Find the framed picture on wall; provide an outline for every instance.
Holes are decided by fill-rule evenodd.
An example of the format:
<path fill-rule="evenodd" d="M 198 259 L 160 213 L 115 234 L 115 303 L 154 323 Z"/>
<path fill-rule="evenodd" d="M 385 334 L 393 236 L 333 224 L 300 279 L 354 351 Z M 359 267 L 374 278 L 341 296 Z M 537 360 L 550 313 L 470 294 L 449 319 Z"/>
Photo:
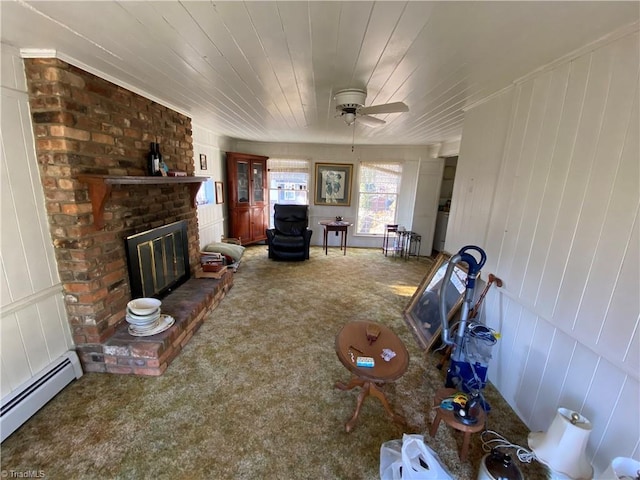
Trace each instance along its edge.
<path fill-rule="evenodd" d="M 314 203 L 317 205 L 346 206 L 350 206 L 351 196 L 351 189 L 353 164 L 341 164 L 317 163 L 315 173 L 315 198 Z"/>
<path fill-rule="evenodd" d="M 207 159 L 205 154 L 200 154 L 200 169 L 202 170 L 206 170 L 207 168 Z"/>
<path fill-rule="evenodd" d="M 224 193 L 223 182 L 219 181 L 215 181 L 215 192 L 216 204 L 220 204 L 224 203 Z"/>

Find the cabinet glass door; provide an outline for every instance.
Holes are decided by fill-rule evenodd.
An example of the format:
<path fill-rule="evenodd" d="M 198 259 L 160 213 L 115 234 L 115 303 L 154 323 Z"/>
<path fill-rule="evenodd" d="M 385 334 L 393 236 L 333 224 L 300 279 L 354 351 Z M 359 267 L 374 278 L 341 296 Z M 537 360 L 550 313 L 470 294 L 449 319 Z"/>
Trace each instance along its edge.
<path fill-rule="evenodd" d="M 237 162 L 236 166 L 237 182 L 236 189 L 237 187 L 237 201 L 240 203 L 249 203 L 249 164 L 245 162 Z"/>
<path fill-rule="evenodd" d="M 264 176 L 263 165 L 260 163 L 252 163 L 253 177 L 253 202 L 264 202 Z"/>

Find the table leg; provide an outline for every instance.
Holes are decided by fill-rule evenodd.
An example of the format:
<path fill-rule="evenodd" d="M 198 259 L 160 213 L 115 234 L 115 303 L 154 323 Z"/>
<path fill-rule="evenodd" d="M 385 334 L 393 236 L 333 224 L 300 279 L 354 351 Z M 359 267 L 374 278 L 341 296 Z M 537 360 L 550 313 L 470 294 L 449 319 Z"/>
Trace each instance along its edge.
<path fill-rule="evenodd" d="M 379 399 L 383 406 L 387 412 L 393 419 L 393 420 L 403 424 L 407 423 L 403 417 L 393 412 L 384 392 L 377 387 L 374 383 L 370 383 L 370 389 L 369 393 L 373 396 Z"/>
<path fill-rule="evenodd" d="M 346 384 L 340 381 L 336 382 L 334 386 L 339 389 L 344 391 L 353 389 L 354 388 L 359 386 L 361 387 L 366 383 L 362 380 L 356 377 L 352 377 L 350 381 Z"/>
<path fill-rule="evenodd" d="M 342 245 L 344 246 L 343 255 L 346 255 L 346 248 L 347 246 L 346 233 L 344 229 L 342 232 L 341 243 L 341 247 Z"/>
<path fill-rule="evenodd" d="M 351 419 L 346 423 L 345 428 L 347 433 L 353 430 L 361 409 L 363 403 L 365 398 L 369 393 L 370 382 L 364 382 L 362 389 L 358 396 L 357 401 L 356 409 Z"/>
<path fill-rule="evenodd" d="M 346 431 L 349 432 L 354 428 L 365 398 L 369 395 L 371 395 L 378 398 L 387 412 L 392 418 L 396 422 L 406 425 L 406 420 L 400 415 L 393 412 L 384 392 L 377 387 L 374 382 L 366 381 L 353 376 L 347 384 L 339 381 L 335 383 L 334 387 L 343 390 L 350 390 L 356 387 L 361 387 L 362 389 L 358 396 L 356 408 L 354 413 L 349 421 L 345 425 Z"/>
<path fill-rule="evenodd" d="M 471 432 L 465 432 L 464 434 L 462 447 L 460 453 L 459 452 L 459 457 L 461 461 L 466 461 L 466 460 L 468 456 L 470 443 Z"/>
<path fill-rule="evenodd" d="M 436 435 L 441 419 L 441 417 L 439 409 L 438 410 L 434 419 L 432 423 L 431 424 L 429 431 L 430 436 L 433 437 Z"/>
<path fill-rule="evenodd" d="M 325 255 L 329 254 L 328 253 L 328 230 L 325 226 L 323 238 L 323 246 L 325 250 Z"/>

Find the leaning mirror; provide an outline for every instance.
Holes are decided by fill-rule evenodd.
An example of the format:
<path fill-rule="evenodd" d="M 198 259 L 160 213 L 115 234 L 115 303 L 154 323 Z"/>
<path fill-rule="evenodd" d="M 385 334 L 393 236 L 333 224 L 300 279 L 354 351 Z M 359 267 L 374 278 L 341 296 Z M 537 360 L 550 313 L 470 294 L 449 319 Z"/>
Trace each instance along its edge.
<path fill-rule="evenodd" d="M 437 339 L 441 330 L 441 322 L 439 312 L 439 297 L 441 283 L 447 269 L 451 255 L 445 252 L 440 252 L 436 258 L 433 265 L 418 287 L 403 313 L 404 318 L 417 340 L 420 347 L 426 350 L 430 349 Z M 449 282 L 445 289 L 445 298 L 449 321 L 455 315 L 462 303 L 464 295 L 467 275 L 467 270 L 462 262 L 455 266 Z"/>

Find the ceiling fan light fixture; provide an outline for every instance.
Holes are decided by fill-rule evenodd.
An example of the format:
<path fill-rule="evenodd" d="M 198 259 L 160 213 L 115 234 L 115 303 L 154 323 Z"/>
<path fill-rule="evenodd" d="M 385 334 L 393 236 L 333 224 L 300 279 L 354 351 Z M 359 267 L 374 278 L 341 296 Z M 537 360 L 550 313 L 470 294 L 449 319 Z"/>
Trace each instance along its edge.
<path fill-rule="evenodd" d="M 343 115 L 346 124 L 350 126 L 351 125 L 355 122 L 356 118 L 356 114 L 351 112 L 348 112 Z"/>
<path fill-rule="evenodd" d="M 367 93 L 365 89 L 355 88 L 350 88 L 337 91 L 334 97 L 336 104 L 337 116 L 341 116 L 347 125 L 352 126 L 357 119 L 363 125 L 371 127 L 376 127 L 386 124 L 384 120 L 376 118 L 370 115 L 407 112 L 409 109 L 407 105 L 402 102 L 396 102 L 365 107 L 364 105 Z"/>

